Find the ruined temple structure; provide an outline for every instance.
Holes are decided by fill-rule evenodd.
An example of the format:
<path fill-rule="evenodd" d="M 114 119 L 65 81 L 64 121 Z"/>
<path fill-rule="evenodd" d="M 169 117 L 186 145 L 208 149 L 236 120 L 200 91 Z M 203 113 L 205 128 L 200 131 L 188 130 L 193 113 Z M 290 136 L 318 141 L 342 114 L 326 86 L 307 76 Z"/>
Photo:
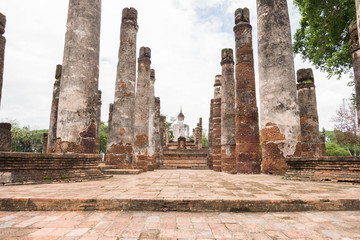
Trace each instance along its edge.
<path fill-rule="evenodd" d="M 156 129 L 155 122 L 155 111 L 156 113 L 155 104 L 155 79 L 156 81 L 155 74 L 155 70 L 151 68 L 150 78 L 150 82 L 149 103 L 149 139 L 148 156 L 148 160 L 154 168 L 157 168 L 155 161 L 155 152 L 156 144 L 155 140 L 156 136 L 155 135 L 158 131 L 158 129 Z"/>
<path fill-rule="evenodd" d="M 56 67 L 55 76 L 55 80 L 53 89 L 53 93 L 52 100 L 50 117 L 48 134 L 47 151 L 47 153 L 54 153 L 56 148 L 56 144 L 57 134 L 56 135 L 57 129 L 58 109 L 59 98 L 60 88 L 61 75 L 62 69 L 62 65 L 57 65 Z"/>
<path fill-rule="evenodd" d="M 314 82 L 314 78 L 312 69 L 301 69 L 297 71 L 297 87 L 299 108 L 300 118 L 301 138 L 301 142 L 302 156 L 307 157 L 318 157 L 322 155 L 322 150 L 319 131 L 319 124 L 317 108 L 315 87 Z"/>
<path fill-rule="evenodd" d="M 98 88 L 99 66 L 100 33 L 101 11 L 101 1 L 95 0 L 70 0 L 69 5 L 65 41 L 59 99 L 58 110 L 57 129 L 56 134 L 57 138 L 55 151 L 65 153 L 69 152 L 78 153 L 95 153 L 98 148 L 97 135 L 97 100 Z"/>
<path fill-rule="evenodd" d="M 256 174 L 260 173 L 260 166 L 261 162 L 260 153 L 260 145 L 258 119 L 258 109 L 256 103 L 255 75 L 254 70 L 254 60 L 252 44 L 252 27 L 250 24 L 250 13 L 248 8 L 240 9 L 235 10 L 235 24 L 234 31 L 235 37 L 236 83 L 235 92 L 236 90 L 236 122 L 235 126 L 236 132 L 236 167 L 238 173 L 252 174 Z"/>
<path fill-rule="evenodd" d="M 212 158 L 213 170 L 218 172 L 221 171 L 221 79 L 222 75 L 217 75 L 215 78 L 214 90 L 213 107 L 213 126 L 212 145 L 213 153 Z"/>
<path fill-rule="evenodd" d="M 0 14 L 0 106 L 1 108 L 2 90 L 3 81 L 4 63 L 5 49 L 6 41 L 5 37 L 2 35 L 5 33 L 6 21 L 6 16 L 1 13 Z"/>
<path fill-rule="evenodd" d="M 138 61 L 138 74 L 136 95 L 135 99 L 134 126 L 134 149 L 133 164 L 135 168 L 145 171 L 149 170 L 153 170 L 153 166 L 151 161 L 148 161 L 149 134 L 149 109 L 150 83 L 151 71 L 150 67 L 151 63 L 150 59 L 151 57 L 151 52 L 150 48 L 146 47 L 141 47 L 139 56 Z M 113 119 L 114 122 L 114 116 Z"/>
<path fill-rule="evenodd" d="M 301 142 L 300 122 L 297 98 L 294 64 L 288 7 L 286 0 L 276 0 L 272 1 L 264 0 L 257 0 L 258 27 L 258 58 L 260 90 L 260 106 L 261 128 L 262 156 L 262 167 L 263 173 L 272 174 L 284 174 L 288 168 L 285 158 L 293 156 L 299 156 L 301 153 L 300 141 Z"/>
<path fill-rule="evenodd" d="M 222 50 L 221 55 L 222 76 L 221 79 L 221 171 L 224 172 L 233 174 L 237 174 L 236 166 L 235 147 L 236 149 L 235 132 L 235 90 L 234 69 L 233 50 L 227 48 Z"/>
<path fill-rule="evenodd" d="M 155 168 L 159 168 L 159 167 L 162 163 L 162 155 L 163 153 L 160 128 L 161 122 L 160 103 L 160 99 L 159 97 L 155 97 L 154 100 L 155 105 L 154 106 L 155 111 L 154 115 L 154 119 L 153 130 L 154 128 L 153 134 L 153 138 L 152 138 L 154 146 L 154 156 Z"/>
<path fill-rule="evenodd" d="M 174 141 L 177 141 L 179 137 L 185 137 L 188 142 L 189 140 L 189 126 L 186 124 L 184 122 L 185 117 L 183 113 L 182 112 L 182 108 L 180 108 L 180 112 L 177 117 L 177 122 L 173 127 Z"/>
<path fill-rule="evenodd" d="M 114 102 L 111 109 L 111 116 L 109 116 L 109 131 L 107 143 L 106 163 L 110 165 L 115 165 L 119 168 L 133 168 L 133 145 L 134 119 L 135 97 L 136 67 L 136 40 L 138 28 L 137 21 L 137 10 L 133 8 L 124 8 L 122 12 L 122 19 L 120 31 L 120 44 L 118 56 L 117 74 L 116 78 Z"/>
<path fill-rule="evenodd" d="M 360 132 L 360 130 L 359 125 L 360 127 L 360 54 L 359 39 L 358 26 L 356 23 L 352 23 L 349 30 L 350 31 L 351 45 L 350 49 L 352 58 L 352 62 L 354 75 L 355 89 L 356 98 L 357 118 L 358 128 Z M 360 7 L 360 1 L 356 0 L 357 6 L 357 8 Z M 359 16 L 360 12 L 358 8 L 357 15 Z"/>
<path fill-rule="evenodd" d="M 200 118 L 198 124 L 197 122 L 197 126 L 194 130 L 193 128 L 193 134 L 194 144 L 196 148 L 201 149 L 203 147 L 202 134 L 202 118 Z"/>

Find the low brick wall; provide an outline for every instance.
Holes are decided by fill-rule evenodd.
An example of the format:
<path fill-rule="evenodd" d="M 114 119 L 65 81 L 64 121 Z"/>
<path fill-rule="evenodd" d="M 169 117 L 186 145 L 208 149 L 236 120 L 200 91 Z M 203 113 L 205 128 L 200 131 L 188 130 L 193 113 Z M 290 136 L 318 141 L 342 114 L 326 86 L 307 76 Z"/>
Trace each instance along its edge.
<path fill-rule="evenodd" d="M 105 175 L 98 169 L 98 164 L 102 157 L 100 154 L 90 154 L 56 153 L 51 154 L 33 153 L 24 153 L 0 152 L 0 184 L 6 185 L 15 184 L 47 183 L 56 182 L 64 182 L 92 180 L 105 178 Z"/>
<path fill-rule="evenodd" d="M 294 158 L 286 159 L 289 168 L 285 175 L 285 179 L 305 181 L 320 181 L 343 182 L 360 183 L 360 157 L 330 157 L 308 158 L 296 157 L 298 158 Z"/>

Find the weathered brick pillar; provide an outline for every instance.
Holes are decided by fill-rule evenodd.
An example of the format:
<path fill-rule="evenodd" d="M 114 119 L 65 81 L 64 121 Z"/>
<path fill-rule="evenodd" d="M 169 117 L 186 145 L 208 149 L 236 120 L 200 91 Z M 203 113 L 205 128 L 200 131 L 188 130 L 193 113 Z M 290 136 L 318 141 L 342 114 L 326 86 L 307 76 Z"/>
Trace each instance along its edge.
<path fill-rule="evenodd" d="M 221 53 L 221 64 L 222 68 L 221 87 L 221 171 L 228 173 L 235 174 L 237 173 L 236 166 L 235 150 L 236 146 L 235 135 L 235 87 L 234 70 L 233 49 L 223 49 Z"/>
<path fill-rule="evenodd" d="M 98 90 L 99 64 L 100 34 L 101 10 L 101 0 L 69 0 L 69 4 L 67 24 L 67 30 L 65 40 L 62 75 L 61 79 L 58 114 L 56 152 L 96 153 L 96 131 L 97 127 L 96 114 L 96 97 Z"/>
<path fill-rule="evenodd" d="M 3 80 L 4 64 L 5 48 L 6 42 L 6 38 L 2 35 L 5 33 L 6 21 L 6 16 L 1 13 L 0 14 L 0 106 L 1 108 L 2 90 Z"/>
<path fill-rule="evenodd" d="M 0 151 L 9 152 L 11 151 L 11 124 L 9 123 L 0 123 Z"/>
<path fill-rule="evenodd" d="M 287 4 L 287 0 L 276 0 L 272 1 L 264 0 L 257 0 L 258 26 L 258 43 L 260 94 L 261 140 L 262 144 L 262 169 L 264 173 L 273 174 L 284 174 L 288 168 L 285 159 L 286 157 L 297 156 L 301 155 L 301 141 L 299 112 L 298 108 L 293 53 L 289 17 Z"/>
<path fill-rule="evenodd" d="M 141 47 L 138 62 L 138 71 L 137 88 L 135 100 L 134 129 L 134 167 L 138 169 L 148 170 L 148 164 L 149 130 L 149 106 L 150 84 L 150 75 L 151 71 L 150 68 L 151 62 L 150 60 L 151 56 L 151 52 L 150 48 L 145 47 Z"/>
<path fill-rule="evenodd" d="M 221 75 L 217 75 L 215 78 L 214 90 L 213 109 L 213 170 L 216 171 L 221 171 Z"/>
<path fill-rule="evenodd" d="M 256 103 L 256 92 L 255 83 L 254 62 L 252 42 L 252 27 L 250 23 L 250 14 L 249 9 L 245 8 L 243 9 L 237 9 L 235 12 L 235 22 L 234 33 L 235 37 L 236 81 L 236 116 L 235 120 L 236 132 L 236 155 L 237 172 L 245 174 L 258 174 L 261 170 L 260 146 L 258 118 L 258 109 Z"/>
<path fill-rule="evenodd" d="M 203 145 L 202 140 L 202 118 L 200 118 L 199 121 L 198 125 L 197 123 L 196 134 L 196 144 L 198 149 L 202 149 L 202 143 Z"/>
<path fill-rule="evenodd" d="M 96 119 L 97 123 L 96 138 L 96 153 L 100 153 L 100 146 L 101 128 L 101 112 L 102 100 L 101 102 L 102 96 L 102 91 L 98 90 L 97 96 L 96 99 Z"/>
<path fill-rule="evenodd" d="M 314 82 L 314 78 L 312 69 L 301 69 L 297 71 L 297 80 L 298 84 L 297 86 L 298 98 L 300 117 L 301 139 L 301 143 L 302 155 L 308 157 L 318 157 L 322 155 L 321 150 L 321 146 L 319 128 L 319 124 L 317 108 L 316 95 Z"/>
<path fill-rule="evenodd" d="M 43 144 L 42 153 L 47 153 L 48 145 L 48 133 L 43 133 L 42 142 Z"/>
<path fill-rule="evenodd" d="M 57 65 L 56 68 L 55 76 L 55 80 L 53 88 L 53 92 L 51 108 L 50 119 L 48 134 L 47 153 L 54 153 L 56 148 L 56 144 L 57 136 L 56 132 L 57 132 L 58 109 L 59 100 L 60 88 L 62 65 Z"/>
<path fill-rule="evenodd" d="M 209 168 L 209 169 L 213 169 L 213 99 L 211 99 L 210 106 L 210 113 L 209 122 L 208 139 L 208 160 L 207 164 Z"/>
<path fill-rule="evenodd" d="M 160 123 L 159 121 L 160 129 L 160 152 L 161 166 L 163 163 L 163 158 L 164 148 L 166 147 L 165 142 L 165 135 L 166 121 L 166 117 L 161 115 L 160 118 Z"/>
<path fill-rule="evenodd" d="M 326 138 L 325 136 L 321 136 L 320 138 L 321 146 L 321 156 L 325 156 L 327 155 L 326 152 Z"/>
<path fill-rule="evenodd" d="M 117 73 L 113 109 L 111 122 L 109 119 L 109 130 L 107 144 L 107 151 L 106 160 L 107 164 L 115 165 L 119 168 L 128 169 L 133 167 L 133 140 L 135 97 L 136 67 L 136 43 L 138 27 L 137 22 L 137 11 L 133 8 L 124 8 L 122 12 L 122 21 L 120 29 L 120 45 L 118 53 L 118 58 Z"/>
<path fill-rule="evenodd" d="M 351 47 L 350 49 L 352 57 L 352 63 L 354 74 L 355 89 L 356 99 L 357 119 L 358 128 L 360 125 L 360 51 L 358 35 L 358 30 L 357 26 L 354 22 L 350 27 Z M 360 14 L 359 11 L 358 14 Z M 360 127 L 359 130 L 360 132 Z"/>
<path fill-rule="evenodd" d="M 356 11 L 357 19 L 356 26 L 359 30 L 360 26 L 360 0 L 355 0 L 356 7 Z M 358 41 L 360 41 L 360 32 L 358 32 Z M 360 42 L 359 43 L 360 45 Z"/>
<path fill-rule="evenodd" d="M 148 157 L 148 170 L 150 171 L 154 170 L 155 166 L 155 140 L 154 136 L 155 128 L 155 79 L 156 81 L 155 74 L 155 70 L 151 68 L 150 79 L 149 100 L 149 135 L 148 133 L 149 138 Z"/>
<path fill-rule="evenodd" d="M 114 108 L 112 103 L 109 104 L 109 108 L 108 123 L 108 132 L 111 132 L 111 128 L 112 124 L 110 123 L 112 123 L 113 109 Z M 107 161 L 108 165 L 109 164 L 111 163 Z"/>
<path fill-rule="evenodd" d="M 161 153 L 162 152 L 161 147 L 160 128 L 160 99 L 159 97 L 155 97 L 155 106 L 154 125 L 154 131 L 153 136 L 155 147 L 155 155 L 154 153 L 155 167 L 156 169 L 162 164 Z"/>

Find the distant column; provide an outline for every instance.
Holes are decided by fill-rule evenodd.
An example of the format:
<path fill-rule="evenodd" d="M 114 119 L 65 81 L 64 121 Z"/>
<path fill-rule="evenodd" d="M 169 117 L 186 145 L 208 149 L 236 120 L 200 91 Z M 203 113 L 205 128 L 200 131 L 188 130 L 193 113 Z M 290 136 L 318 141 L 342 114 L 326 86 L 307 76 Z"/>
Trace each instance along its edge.
<path fill-rule="evenodd" d="M 297 156 L 301 155 L 300 138 L 301 138 L 299 113 L 297 99 L 294 63 L 290 25 L 287 3 L 287 0 L 257 0 L 258 25 L 258 46 L 260 93 L 261 138 L 262 144 L 262 169 L 264 173 L 273 174 L 284 174 L 288 168 L 285 159 L 286 157 Z"/>
<path fill-rule="evenodd" d="M 297 71 L 297 86 L 298 98 L 300 117 L 301 139 L 301 143 L 302 155 L 308 157 L 318 157 L 322 155 L 321 150 L 321 146 L 319 128 L 319 124 L 317 108 L 316 95 L 314 82 L 314 78 L 312 69 L 301 69 Z"/>
<path fill-rule="evenodd" d="M 208 140 L 208 161 L 207 166 L 208 164 L 209 169 L 213 169 L 213 99 L 211 99 L 210 106 L 210 112 L 209 123 Z"/>
<path fill-rule="evenodd" d="M 109 104 L 109 108 L 108 123 L 108 132 L 109 132 L 113 131 L 111 129 L 112 124 L 110 123 L 112 123 L 113 109 L 114 108 L 112 103 Z M 109 160 L 108 162 L 107 160 L 107 164 L 110 164 Z"/>
<path fill-rule="evenodd" d="M 135 135 L 134 144 L 134 167 L 138 169 L 148 170 L 148 164 L 149 130 L 149 106 L 150 84 L 150 72 L 151 74 L 150 66 L 151 50 L 147 47 L 141 47 L 138 62 L 138 71 L 137 88 L 135 100 L 134 127 L 134 137 Z"/>
<path fill-rule="evenodd" d="M 102 100 L 101 102 L 102 96 L 102 91 L 98 90 L 98 92 L 96 96 L 96 119 L 97 125 L 96 123 L 97 128 L 96 133 L 96 153 L 100 153 L 100 144 L 101 126 L 101 112 Z"/>
<path fill-rule="evenodd" d="M 223 49 L 221 53 L 222 78 L 221 79 L 221 171 L 224 172 L 233 174 L 237 174 L 236 165 L 235 150 L 236 146 L 235 135 L 235 87 L 234 70 L 233 49 Z"/>
<path fill-rule="evenodd" d="M 69 4 L 63 61 L 62 77 L 60 86 L 59 107 L 58 112 L 57 133 L 56 152 L 96 153 L 96 101 L 95 101 L 98 89 L 99 65 L 100 33 L 101 11 L 101 0 L 70 0 Z"/>
<path fill-rule="evenodd" d="M 5 33 L 6 21 L 6 16 L 1 13 L 0 14 L 0 106 L 1 108 L 2 90 L 3 80 L 4 64 L 5 48 L 6 42 L 6 38 L 2 35 Z"/>
<path fill-rule="evenodd" d="M 137 10 L 133 8 L 124 8 L 122 12 L 122 21 L 120 29 L 120 45 L 118 53 L 118 60 L 116 82 L 112 118 L 112 122 L 109 121 L 109 130 L 107 144 L 107 153 L 106 158 L 107 164 L 115 165 L 119 168 L 127 169 L 133 167 L 133 136 L 134 126 L 135 93 L 136 71 L 136 43 L 138 27 L 137 22 Z"/>
<path fill-rule="evenodd" d="M 62 65 L 57 65 L 56 68 L 55 76 L 55 80 L 53 88 L 53 92 L 51 108 L 50 119 L 48 134 L 47 151 L 47 153 L 54 153 L 56 148 L 57 132 L 58 109 L 59 100 L 60 88 Z"/>
<path fill-rule="evenodd" d="M 11 151 L 11 124 L 9 123 L 0 123 L 0 151 L 9 152 Z"/>
<path fill-rule="evenodd" d="M 154 170 L 155 166 L 155 140 L 154 136 L 155 128 L 155 79 L 156 81 L 155 74 L 155 70 L 151 68 L 150 79 L 149 100 L 149 135 L 148 133 L 149 138 L 148 157 L 148 170 L 150 171 Z"/>
<path fill-rule="evenodd" d="M 215 78 L 214 90 L 213 111 L 213 170 L 216 171 L 220 172 L 221 170 L 221 75 L 217 75 Z"/>
<path fill-rule="evenodd" d="M 155 97 L 155 106 L 154 125 L 154 131 L 153 135 L 155 147 L 155 152 L 154 156 L 155 168 L 157 169 L 162 162 L 161 157 L 162 150 L 161 149 L 160 127 L 161 123 L 160 120 L 161 115 L 160 114 L 160 99 L 159 97 Z"/>
<path fill-rule="evenodd" d="M 260 145 L 258 119 L 258 110 L 256 102 L 256 92 L 255 83 L 254 62 L 252 40 L 252 27 L 250 24 L 250 14 L 249 9 L 246 8 L 242 9 L 237 9 L 235 13 L 235 23 L 234 32 L 235 36 L 236 80 L 236 152 L 237 172 L 245 174 L 258 174 L 261 170 Z"/>
<path fill-rule="evenodd" d="M 42 153 L 47 153 L 48 145 L 48 133 L 43 133 L 42 142 L 43 144 Z"/>
<path fill-rule="evenodd" d="M 196 140 L 197 138 L 196 142 L 197 146 L 198 149 L 202 149 L 202 144 L 203 146 L 202 139 L 202 118 L 199 118 L 199 123 L 197 124 L 196 133 Z"/>
<path fill-rule="evenodd" d="M 355 89 L 356 99 L 357 119 L 357 122 L 359 130 L 360 132 L 360 128 L 359 129 L 360 124 L 360 51 L 358 35 L 358 28 L 355 23 L 350 26 L 351 45 L 350 49 L 352 57 L 352 63 L 354 74 Z M 358 12 L 359 16 L 360 12 Z"/>

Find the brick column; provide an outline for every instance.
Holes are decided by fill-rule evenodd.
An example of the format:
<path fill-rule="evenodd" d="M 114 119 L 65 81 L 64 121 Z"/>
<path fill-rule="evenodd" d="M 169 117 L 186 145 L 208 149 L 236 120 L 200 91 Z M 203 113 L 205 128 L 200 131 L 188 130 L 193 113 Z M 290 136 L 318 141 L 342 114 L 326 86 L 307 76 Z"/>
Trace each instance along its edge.
<path fill-rule="evenodd" d="M 107 153 L 106 158 L 107 164 L 115 165 L 119 168 L 128 169 L 133 167 L 133 136 L 134 126 L 135 91 L 136 73 L 136 43 L 138 27 L 137 22 L 137 11 L 133 8 L 124 8 L 122 12 L 122 21 L 120 29 L 120 45 L 118 53 L 118 60 L 116 81 L 115 90 L 112 120 L 109 124 L 109 130 L 107 144 Z"/>
<path fill-rule="evenodd" d="M 243 9 L 237 9 L 235 12 L 235 22 L 234 33 L 235 37 L 236 81 L 236 152 L 237 172 L 245 174 L 258 174 L 261 170 L 260 166 L 261 162 L 260 153 L 259 125 L 258 118 L 258 110 L 256 102 L 256 92 L 255 83 L 254 62 L 252 40 L 252 27 L 250 24 L 250 16 L 249 9 L 245 8 Z"/>
<path fill-rule="evenodd" d="M 111 132 L 111 128 L 112 124 L 110 123 L 112 123 L 113 109 L 114 108 L 112 103 L 109 104 L 109 108 L 108 123 L 108 132 Z M 110 161 L 107 161 L 107 164 L 110 164 Z M 108 152 L 107 153 L 108 155 Z"/>
<path fill-rule="evenodd" d="M 262 169 L 264 173 L 273 174 L 284 174 L 288 168 L 285 159 L 286 157 L 297 156 L 301 154 L 299 114 L 297 99 L 295 75 L 290 24 L 287 4 L 287 0 L 276 0 L 272 1 L 264 0 L 257 0 L 258 28 L 258 46 L 260 93 L 261 140 L 262 144 Z"/>
<path fill-rule="evenodd" d="M 9 152 L 11 151 L 11 124 L 9 123 L 0 123 L 0 151 Z"/>
<path fill-rule="evenodd" d="M 196 145 L 198 149 L 202 149 L 202 143 L 203 145 L 202 140 L 202 118 L 199 118 L 199 123 L 197 125 L 196 132 L 195 130 L 196 134 Z"/>
<path fill-rule="evenodd" d="M 223 49 L 221 53 L 222 79 L 221 77 L 221 171 L 226 173 L 237 174 L 236 165 L 235 150 L 236 146 L 235 135 L 235 85 L 234 72 L 233 49 Z"/>
<path fill-rule="evenodd" d="M 297 87 L 300 118 L 301 138 L 301 142 L 302 156 L 311 157 L 318 157 L 322 155 L 321 150 L 321 146 L 319 128 L 319 124 L 317 108 L 316 95 L 314 82 L 314 78 L 312 69 L 301 69 L 297 71 L 297 80 L 298 84 Z"/>
<path fill-rule="evenodd" d="M 134 127 L 134 167 L 138 169 L 148 170 L 148 164 L 149 128 L 149 106 L 150 84 L 150 78 L 151 52 L 150 48 L 145 47 L 141 47 L 138 62 L 138 71 L 137 88 L 135 100 Z"/>
<path fill-rule="evenodd" d="M 355 89 L 356 99 L 357 119 L 358 128 L 360 125 L 360 51 L 358 35 L 358 29 L 355 23 L 353 23 L 350 27 L 351 47 L 350 49 L 352 58 L 352 63 L 354 74 Z M 360 127 L 359 130 L 360 132 Z"/>
<path fill-rule="evenodd" d="M 360 0 L 355 0 L 356 10 L 357 19 L 356 24 L 356 28 L 358 28 L 359 30 L 360 26 Z M 358 34 L 358 44 L 360 44 L 360 32 L 356 33 Z"/>
<path fill-rule="evenodd" d="M 57 132 L 58 109 L 59 100 L 60 88 L 62 65 L 57 65 L 56 68 L 55 76 L 55 80 L 53 88 L 53 92 L 51 108 L 50 119 L 48 134 L 47 152 L 50 153 L 54 153 L 56 148 Z"/>
<path fill-rule="evenodd" d="M 166 147 L 165 138 L 166 138 L 165 135 L 166 121 L 166 117 L 164 116 L 160 116 L 160 123 L 159 121 L 160 129 L 160 156 L 161 166 L 163 163 L 163 158 L 164 148 Z"/>
<path fill-rule="evenodd" d="M 98 92 L 96 98 L 96 119 L 97 123 L 96 138 L 96 153 L 100 153 L 100 146 L 101 128 L 101 112 L 102 100 L 101 102 L 102 96 L 102 91 L 98 90 Z"/>
<path fill-rule="evenodd" d="M 57 129 L 57 133 L 56 152 L 96 153 L 96 101 L 95 101 L 98 89 L 99 65 L 100 33 L 101 11 L 101 0 L 69 0 L 69 4 L 67 24 L 67 30 L 65 40 L 62 75 L 60 87 Z"/>
<path fill-rule="evenodd" d="M 1 108 L 2 90 L 3 80 L 4 64 L 5 48 L 6 42 L 6 38 L 2 35 L 5 33 L 6 21 L 6 16 L 1 13 L 0 14 L 0 108 Z"/>
<path fill-rule="evenodd" d="M 210 113 L 209 122 L 208 139 L 208 161 L 207 166 L 208 164 L 209 169 L 213 169 L 213 99 L 211 99 L 210 106 Z"/>
<path fill-rule="evenodd" d="M 155 141 L 154 134 L 156 130 L 155 129 L 155 79 L 155 70 L 151 68 L 150 79 L 149 100 L 149 137 L 148 158 L 148 169 L 149 171 L 154 170 L 155 166 Z"/>
<path fill-rule="evenodd" d="M 161 147 L 160 128 L 160 99 L 159 97 L 155 97 L 155 106 L 154 125 L 154 131 L 153 136 L 155 147 L 155 152 L 154 157 L 155 167 L 156 169 L 159 168 L 159 164 L 160 166 L 162 161 L 161 156 L 161 151 L 162 153 Z"/>
<path fill-rule="evenodd" d="M 48 133 L 43 133 L 42 142 L 43 144 L 42 153 L 47 153 L 48 145 Z"/>
<path fill-rule="evenodd" d="M 216 171 L 220 172 L 221 170 L 221 75 L 217 75 L 215 78 L 214 90 L 213 109 L 213 170 Z"/>

